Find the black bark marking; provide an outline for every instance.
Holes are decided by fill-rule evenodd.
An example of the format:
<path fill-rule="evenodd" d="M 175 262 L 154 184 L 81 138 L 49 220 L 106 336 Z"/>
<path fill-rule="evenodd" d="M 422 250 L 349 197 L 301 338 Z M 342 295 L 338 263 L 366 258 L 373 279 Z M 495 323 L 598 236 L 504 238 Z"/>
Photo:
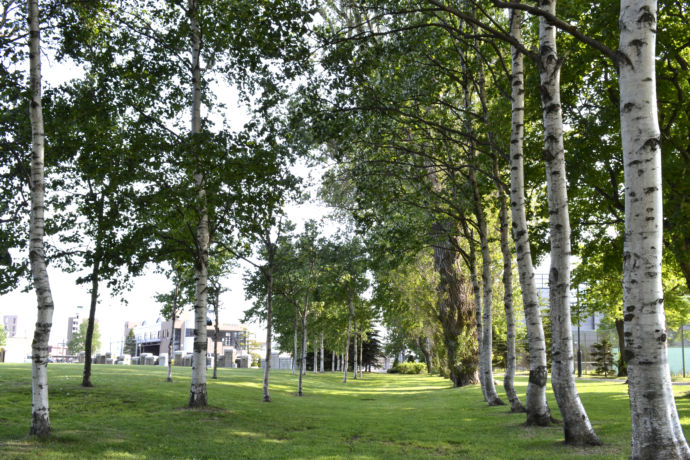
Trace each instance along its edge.
<path fill-rule="evenodd" d="M 645 142 L 642 146 L 643 149 L 647 149 L 653 151 L 659 148 L 660 144 L 660 142 L 659 138 L 654 137 L 656 138 L 651 138 L 646 141 Z"/>
<path fill-rule="evenodd" d="M 558 104 L 552 103 L 547 106 L 545 110 L 547 114 L 548 113 L 553 113 L 558 111 L 559 109 L 560 111 L 560 104 Z"/>
<path fill-rule="evenodd" d="M 631 313 L 624 315 L 624 321 L 629 322 L 627 321 L 632 321 L 634 319 L 635 315 Z"/>
<path fill-rule="evenodd" d="M 559 273 L 557 269 L 556 268 L 552 268 L 550 272 L 550 282 L 556 282 L 558 281 Z"/>
<path fill-rule="evenodd" d="M 636 50 L 638 55 L 642 54 L 641 53 L 641 48 L 647 44 L 643 41 L 638 39 L 633 39 L 629 44 L 630 46 L 635 48 Z"/>
<path fill-rule="evenodd" d="M 632 361 L 633 360 L 635 356 L 634 352 L 627 348 L 624 351 L 625 361 L 628 362 Z"/>
<path fill-rule="evenodd" d="M 530 371 L 529 378 L 529 382 L 540 387 L 545 387 L 547 380 L 547 370 L 546 366 L 539 366 L 534 369 Z"/>
<path fill-rule="evenodd" d="M 643 6 L 640 10 L 640 15 L 637 20 L 637 24 L 646 23 L 650 25 L 650 26 L 654 24 L 655 24 L 656 20 L 655 16 L 647 6 Z"/>

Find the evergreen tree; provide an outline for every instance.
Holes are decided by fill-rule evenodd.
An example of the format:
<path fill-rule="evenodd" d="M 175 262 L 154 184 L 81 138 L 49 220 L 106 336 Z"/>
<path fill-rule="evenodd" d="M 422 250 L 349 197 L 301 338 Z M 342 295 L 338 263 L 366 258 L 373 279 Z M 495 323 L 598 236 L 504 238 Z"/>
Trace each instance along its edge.
<path fill-rule="evenodd" d="M 136 340 L 133 329 L 130 329 L 124 345 L 124 354 L 129 354 L 130 356 L 134 356 L 136 352 Z"/>
<path fill-rule="evenodd" d="M 593 345 L 593 350 L 591 353 L 596 364 L 595 373 L 606 376 L 615 373 L 614 366 L 614 361 L 611 343 L 606 339 L 602 339 L 602 341 Z"/>

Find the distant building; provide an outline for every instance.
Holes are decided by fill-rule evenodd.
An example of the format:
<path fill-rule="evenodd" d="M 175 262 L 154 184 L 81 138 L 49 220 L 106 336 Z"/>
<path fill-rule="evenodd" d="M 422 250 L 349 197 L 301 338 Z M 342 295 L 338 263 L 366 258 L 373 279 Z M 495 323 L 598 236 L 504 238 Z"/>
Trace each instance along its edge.
<path fill-rule="evenodd" d="M 6 332 L 7 338 L 5 346 L 0 348 L 0 362 L 17 363 L 28 362 L 31 355 L 31 348 L 32 338 L 28 337 L 28 331 L 25 323 L 20 326 L 18 317 L 14 315 L 5 315 L 3 318 L 3 324 Z"/>
<path fill-rule="evenodd" d="M 599 313 L 581 319 L 579 324 L 580 338 L 583 349 L 588 349 L 593 344 L 598 342 L 598 331 L 600 323 L 604 319 L 604 315 Z M 549 301 L 549 281 L 548 274 L 540 273 L 536 273 L 535 278 L 536 286 L 542 307 L 548 309 Z M 578 304 L 577 292 L 571 289 L 570 301 L 571 315 L 574 318 L 577 312 Z M 578 325 L 574 324 L 571 329 L 573 338 L 573 345 L 576 350 L 578 343 Z"/>
<path fill-rule="evenodd" d="M 83 307 L 78 307 L 78 310 L 75 316 L 68 317 L 67 328 L 67 344 L 72 340 L 74 334 L 79 332 L 80 325 L 81 323 L 80 312 L 79 310 Z"/>
<path fill-rule="evenodd" d="M 125 341 L 130 329 L 134 331 L 137 344 L 136 356 L 146 352 L 156 355 L 167 353 L 171 338 L 171 321 L 159 318 L 154 322 L 145 321 L 140 323 L 130 322 L 125 322 Z M 218 353 L 223 354 L 226 349 L 233 349 L 238 351 L 247 349 L 247 332 L 245 327 L 237 324 L 221 324 L 219 328 L 219 338 Z M 176 351 L 193 352 L 194 332 L 194 319 L 191 313 L 175 320 L 173 343 L 173 353 Z M 207 347 L 208 353 L 212 353 L 214 340 L 215 328 L 207 325 L 207 332 L 208 342 Z"/>
<path fill-rule="evenodd" d="M 4 329 L 8 338 L 12 338 L 16 336 L 17 332 L 17 315 L 5 315 L 3 318 Z"/>

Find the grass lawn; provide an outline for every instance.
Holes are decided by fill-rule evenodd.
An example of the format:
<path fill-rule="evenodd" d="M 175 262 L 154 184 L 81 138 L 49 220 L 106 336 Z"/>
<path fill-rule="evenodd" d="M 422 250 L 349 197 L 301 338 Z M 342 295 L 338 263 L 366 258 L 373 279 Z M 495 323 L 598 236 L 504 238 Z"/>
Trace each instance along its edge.
<path fill-rule="evenodd" d="M 561 427 L 536 428 L 524 426 L 524 414 L 510 414 L 505 407 L 489 407 L 483 402 L 479 386 L 453 389 L 444 378 L 425 376 L 366 374 L 363 379 L 342 384 L 342 374 L 306 375 L 304 398 L 296 397 L 296 377 L 285 371 L 272 371 L 271 404 L 262 403 L 262 371 L 255 369 L 219 369 L 219 379 L 208 383 L 209 409 L 186 410 L 191 369 L 174 367 L 174 384 L 165 383 L 166 368 L 150 366 L 93 366 L 93 388 L 80 388 L 82 366 L 75 364 L 49 364 L 52 437 L 42 441 L 28 437 L 31 405 L 31 372 L 29 364 L 0 364 L 0 459 L 145 458 L 359 458 L 446 458 L 499 459 L 628 458 L 631 433 L 626 385 L 618 382 L 579 381 L 578 390 L 604 446 L 593 448 L 574 448 L 563 445 Z M 675 387 L 682 424 L 690 428 L 690 398 L 681 397 L 689 388 Z M 523 395 L 527 379 L 520 377 L 516 385 Z M 549 391 L 552 413 L 559 412 Z"/>

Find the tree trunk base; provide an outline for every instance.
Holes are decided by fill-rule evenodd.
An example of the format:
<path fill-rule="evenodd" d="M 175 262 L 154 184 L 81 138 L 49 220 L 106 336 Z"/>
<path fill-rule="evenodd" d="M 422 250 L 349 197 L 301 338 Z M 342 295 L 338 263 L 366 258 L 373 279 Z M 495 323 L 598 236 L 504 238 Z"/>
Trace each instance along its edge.
<path fill-rule="evenodd" d="M 568 425 L 564 424 L 564 432 L 565 442 L 567 445 L 578 446 L 598 446 L 602 445 L 602 443 L 598 436 L 593 431 L 579 432 L 574 432 L 568 429 Z M 667 458 L 665 457 L 655 457 L 656 458 Z"/>
<path fill-rule="evenodd" d="M 526 426 L 536 426 L 545 427 L 550 426 L 554 424 L 560 424 L 561 422 L 550 415 L 550 411 L 544 414 L 527 414 Z"/>
<path fill-rule="evenodd" d="M 504 406 L 507 404 L 506 403 L 496 396 L 497 397 L 492 398 L 488 401 L 487 402 L 489 406 Z"/>
<path fill-rule="evenodd" d="M 166 382 L 171 383 L 173 382 L 173 379 L 169 377 L 166 379 Z"/>
<path fill-rule="evenodd" d="M 32 413 L 32 421 L 30 431 L 30 436 L 35 436 L 41 438 L 45 438 L 51 435 L 51 429 L 49 417 L 47 411 L 44 413 Z"/>
<path fill-rule="evenodd" d="M 450 378 L 453 383 L 454 387 L 460 387 L 469 385 L 473 385 L 479 383 L 479 375 L 477 370 L 469 370 L 460 366 L 456 366 L 450 370 Z"/>
<path fill-rule="evenodd" d="M 683 441 L 678 441 L 668 444 L 647 446 L 636 450 L 634 449 L 629 458 L 631 460 L 652 460 L 656 459 L 675 460 L 683 460 L 688 458 L 688 445 Z"/>
<path fill-rule="evenodd" d="M 205 407 L 208 405 L 207 401 L 206 384 L 192 384 L 192 387 L 190 391 L 190 398 L 189 402 L 188 407 L 192 408 Z"/>
<path fill-rule="evenodd" d="M 263 402 L 268 403 L 272 402 L 270 396 L 266 395 L 265 397 L 264 395 Z"/>
<path fill-rule="evenodd" d="M 81 386 L 84 387 L 93 387 L 93 384 L 89 381 L 91 380 L 83 380 Z"/>

